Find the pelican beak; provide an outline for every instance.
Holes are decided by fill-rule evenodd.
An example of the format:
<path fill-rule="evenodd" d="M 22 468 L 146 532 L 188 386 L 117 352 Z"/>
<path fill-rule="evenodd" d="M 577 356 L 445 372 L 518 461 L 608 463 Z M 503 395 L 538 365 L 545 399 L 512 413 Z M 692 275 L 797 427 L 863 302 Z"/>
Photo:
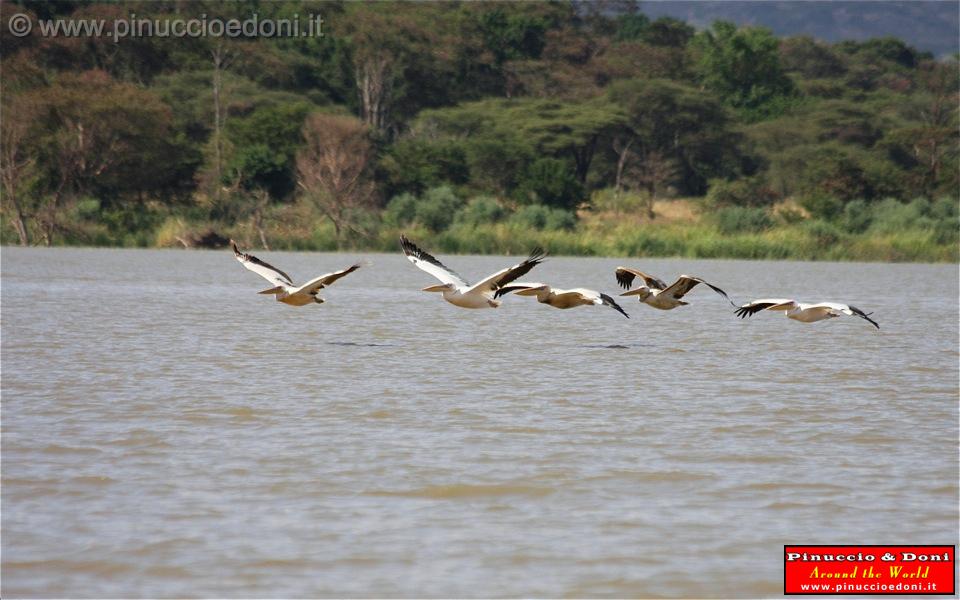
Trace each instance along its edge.
<path fill-rule="evenodd" d="M 536 296 L 538 292 L 541 288 L 524 288 L 526 289 L 519 290 L 515 292 L 516 295 L 525 296 Z"/>
<path fill-rule="evenodd" d="M 435 285 L 426 287 L 422 289 L 422 291 L 429 292 L 445 292 L 449 287 L 445 284 Z"/>
<path fill-rule="evenodd" d="M 641 287 L 634 289 L 620 294 L 620 296 L 628 296 L 639 295 L 647 291 L 647 288 Z"/>

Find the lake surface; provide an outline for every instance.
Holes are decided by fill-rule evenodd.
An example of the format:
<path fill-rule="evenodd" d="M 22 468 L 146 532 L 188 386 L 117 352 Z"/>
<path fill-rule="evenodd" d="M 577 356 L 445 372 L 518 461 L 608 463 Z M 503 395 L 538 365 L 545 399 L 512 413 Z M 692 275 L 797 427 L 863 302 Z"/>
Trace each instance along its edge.
<path fill-rule="evenodd" d="M 258 294 L 266 282 L 239 266 L 230 251 L 2 249 L 2 597 L 495 597 L 780 596 L 783 589 L 783 543 L 952 544 L 958 539 L 958 267 L 941 265 L 551 258 L 523 279 L 617 293 L 612 270 L 622 263 L 670 280 L 680 273 L 696 274 L 726 289 L 736 301 L 775 296 L 847 302 L 874 313 L 880 332 L 858 317 L 803 324 L 766 312 L 743 321 L 710 289 L 694 289 L 690 306 L 663 313 L 623 297 L 630 320 L 603 306 L 560 311 L 521 297 L 508 297 L 498 310 L 463 311 L 420 289 L 435 282 L 400 255 L 256 252 L 299 280 L 344 267 L 363 257 L 374 263 L 322 292 L 328 302 L 295 309 Z M 441 260 L 473 281 L 516 261 L 512 258 L 439 255 Z"/>

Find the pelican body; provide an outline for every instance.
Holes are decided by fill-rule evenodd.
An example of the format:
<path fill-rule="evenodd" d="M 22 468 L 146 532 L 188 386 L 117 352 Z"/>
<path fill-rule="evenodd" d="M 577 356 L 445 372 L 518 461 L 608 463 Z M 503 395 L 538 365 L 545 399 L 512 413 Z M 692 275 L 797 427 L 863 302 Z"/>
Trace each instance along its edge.
<path fill-rule="evenodd" d="M 470 285 L 458 274 L 444 265 L 431 255 L 418 247 L 402 234 L 400 238 L 401 247 L 405 255 L 414 265 L 438 279 L 443 283 L 422 288 L 428 292 L 440 292 L 444 300 L 458 307 L 470 309 L 497 308 L 502 302 L 493 295 L 502 287 L 527 273 L 545 258 L 545 253 L 539 248 L 535 249 L 527 259 L 513 266 L 494 273 L 476 284 Z"/>
<path fill-rule="evenodd" d="M 806 323 L 810 323 L 838 317 L 842 315 L 857 316 L 869 322 L 879 330 L 879 324 L 868 317 L 874 313 L 867 313 L 853 306 L 838 303 L 826 302 L 813 304 L 800 302 L 790 299 L 761 299 L 753 301 L 738 308 L 736 315 L 742 318 L 746 318 L 763 310 L 782 311 L 787 318 Z"/>
<path fill-rule="evenodd" d="M 672 284 L 668 286 L 661 280 L 637 270 L 618 266 L 616 270 L 616 278 L 621 287 L 628 290 L 620 296 L 637 296 L 640 302 L 657 309 L 664 310 L 670 310 L 680 306 L 685 306 L 690 303 L 681 299 L 690 291 L 699 284 L 704 284 L 725 298 L 731 305 L 735 306 L 724 291 L 700 278 L 688 275 L 682 275 Z M 645 283 L 631 290 L 634 279 L 639 276 Z"/>
<path fill-rule="evenodd" d="M 609 296 L 594 290 L 582 288 L 565 289 L 555 288 L 543 283 L 514 282 L 497 290 L 496 297 L 512 292 L 519 296 L 535 296 L 538 302 L 560 309 L 567 309 L 582 306 L 604 305 L 613 308 L 629 319 L 629 315 Z"/>
<path fill-rule="evenodd" d="M 302 306 L 314 303 L 320 304 L 325 301 L 318 294 L 320 290 L 361 267 L 360 263 L 342 270 L 320 276 L 300 286 L 293 284 L 292 278 L 284 272 L 252 255 L 241 252 L 233 241 L 232 246 L 238 261 L 247 269 L 259 275 L 274 285 L 270 288 L 257 293 L 267 295 L 272 293 L 277 301 L 293 306 Z"/>

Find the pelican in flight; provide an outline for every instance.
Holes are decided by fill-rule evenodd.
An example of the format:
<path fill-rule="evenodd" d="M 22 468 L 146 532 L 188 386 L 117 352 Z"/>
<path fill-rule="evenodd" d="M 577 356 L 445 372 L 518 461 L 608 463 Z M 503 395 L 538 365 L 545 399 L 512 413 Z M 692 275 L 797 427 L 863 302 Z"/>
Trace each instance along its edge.
<path fill-rule="evenodd" d="M 408 259 L 416 266 L 441 281 L 440 285 L 427 286 L 423 291 L 434 292 L 441 292 L 445 300 L 459 307 L 473 309 L 498 307 L 502 302 L 494 298 L 494 293 L 505 285 L 514 281 L 528 272 L 545 258 L 545 254 L 540 248 L 536 248 L 527 259 L 515 265 L 497 272 L 471 286 L 458 274 L 445 266 L 430 254 L 420 249 L 402 234 L 400 240 L 402 250 Z"/>
<path fill-rule="evenodd" d="M 857 316 L 867 321 L 879 329 L 878 323 L 868 317 L 874 313 L 867 313 L 853 306 L 839 303 L 825 302 L 815 304 L 801 303 L 791 299 L 762 299 L 753 301 L 738 308 L 735 314 L 743 319 L 764 310 L 781 311 L 785 312 L 785 316 L 791 319 L 807 323 L 838 317 L 842 315 Z"/>
<path fill-rule="evenodd" d="M 580 306 L 601 305 L 609 306 L 628 318 L 629 316 L 610 296 L 593 290 L 582 288 L 566 289 L 552 288 L 548 284 L 538 283 L 515 282 L 500 288 L 495 292 L 495 298 L 512 292 L 520 296 L 535 296 L 538 302 L 560 309 L 566 309 Z"/>
<path fill-rule="evenodd" d="M 320 290 L 364 265 L 359 263 L 342 270 L 320 276 L 300 286 L 296 286 L 289 275 L 250 254 L 242 253 L 238 248 L 235 242 L 231 241 L 237 260 L 247 269 L 259 275 L 271 283 L 274 286 L 258 293 L 263 294 L 274 294 L 277 301 L 294 306 L 302 306 L 312 303 L 322 303 L 325 301 L 317 295 Z"/>
<path fill-rule="evenodd" d="M 640 301 L 654 308 L 666 310 L 690 304 L 681 298 L 699 284 L 704 284 L 722 296 L 735 307 L 735 305 L 724 291 L 700 278 L 682 274 L 672 285 L 668 286 L 661 280 L 637 270 L 619 266 L 616 270 L 616 280 L 626 291 L 620 296 L 638 296 Z M 629 289 L 638 275 L 645 283 L 634 289 Z"/>

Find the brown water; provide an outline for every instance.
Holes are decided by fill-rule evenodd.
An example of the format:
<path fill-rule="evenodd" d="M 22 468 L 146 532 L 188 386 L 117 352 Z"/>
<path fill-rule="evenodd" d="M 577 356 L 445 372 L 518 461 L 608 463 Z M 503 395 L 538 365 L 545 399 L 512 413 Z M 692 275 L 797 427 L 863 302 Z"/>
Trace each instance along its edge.
<path fill-rule="evenodd" d="M 464 311 L 418 289 L 434 282 L 399 255 L 365 255 L 374 263 L 329 288 L 325 305 L 293 308 L 255 294 L 265 283 L 224 252 L 3 248 L 2 258 L 2 597 L 645 596 L 773 597 L 782 594 L 783 543 L 956 543 L 958 529 L 958 266 L 551 258 L 527 277 L 563 287 L 585 286 L 616 293 L 613 268 L 626 263 L 667 279 L 686 271 L 722 286 L 736 299 L 777 296 L 848 302 L 873 313 L 882 331 L 855 317 L 804 325 L 770 312 L 741 322 L 711 290 L 694 290 L 691 306 L 664 313 L 623 298 L 630 320 L 605 307 L 554 310 L 527 298 L 509 297 L 499 310 Z M 346 266 L 364 254 L 258 253 L 300 279 Z M 472 280 L 511 263 L 502 257 L 440 257 Z"/>

